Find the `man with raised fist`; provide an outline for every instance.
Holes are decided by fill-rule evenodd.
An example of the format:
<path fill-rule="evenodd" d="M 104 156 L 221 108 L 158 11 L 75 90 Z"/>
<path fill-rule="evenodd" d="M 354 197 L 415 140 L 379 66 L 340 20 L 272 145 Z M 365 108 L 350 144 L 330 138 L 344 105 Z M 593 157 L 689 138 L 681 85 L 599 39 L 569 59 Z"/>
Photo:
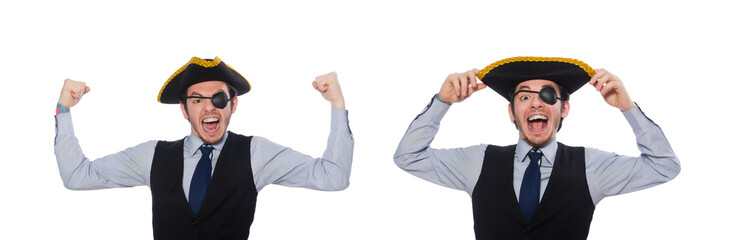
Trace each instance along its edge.
<path fill-rule="evenodd" d="M 251 86 L 245 78 L 220 59 L 202 59 L 194 57 L 168 79 L 159 92 L 158 102 L 179 105 L 191 128 L 191 133 L 183 139 L 172 141 L 149 141 L 110 155 L 91 161 L 84 154 L 74 134 L 70 108 L 76 105 L 90 89 L 85 83 L 66 79 L 59 99 L 56 118 L 55 154 L 65 188 L 81 190 L 147 185 L 151 188 L 153 209 L 153 231 L 155 239 L 247 239 L 254 216 L 257 193 L 266 185 L 273 184 L 322 190 L 342 190 L 348 187 L 353 153 L 353 139 L 348 124 L 343 95 L 335 71 L 318 77 L 311 84 L 331 105 L 331 127 L 326 149 L 322 157 L 314 158 L 257 136 L 244 136 L 228 131 L 229 122 L 238 105 L 238 96 L 250 92 Z"/>

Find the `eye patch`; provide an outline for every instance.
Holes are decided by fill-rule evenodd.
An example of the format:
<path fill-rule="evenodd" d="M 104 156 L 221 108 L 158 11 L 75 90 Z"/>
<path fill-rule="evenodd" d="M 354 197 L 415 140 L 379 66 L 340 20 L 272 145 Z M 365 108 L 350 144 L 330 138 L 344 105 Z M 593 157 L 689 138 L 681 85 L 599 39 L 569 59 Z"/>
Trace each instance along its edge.
<path fill-rule="evenodd" d="M 210 99 L 213 106 L 219 109 L 224 109 L 226 106 L 229 100 L 227 95 L 224 92 L 220 92 L 215 94 L 211 97 L 206 97 L 190 96 L 185 98 L 192 99 Z"/>
<path fill-rule="evenodd" d="M 554 105 L 559 98 L 562 102 L 561 98 L 557 97 L 556 91 L 551 87 L 548 86 L 543 88 L 539 91 L 521 90 L 517 91 L 513 96 L 515 99 L 515 96 L 519 94 L 520 92 L 537 93 L 542 101 L 547 104 L 550 105 Z"/>

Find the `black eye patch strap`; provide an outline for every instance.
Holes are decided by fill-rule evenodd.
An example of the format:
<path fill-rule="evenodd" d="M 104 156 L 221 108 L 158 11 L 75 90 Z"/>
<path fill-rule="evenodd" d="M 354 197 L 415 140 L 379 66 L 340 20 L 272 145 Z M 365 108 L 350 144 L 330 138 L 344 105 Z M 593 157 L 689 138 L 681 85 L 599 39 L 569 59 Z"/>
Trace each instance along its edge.
<path fill-rule="evenodd" d="M 539 91 L 521 90 L 517 91 L 513 96 L 515 99 L 515 96 L 519 94 L 520 92 L 537 93 L 542 101 L 547 104 L 550 105 L 554 105 L 559 98 L 562 102 L 561 98 L 557 97 L 556 91 L 551 87 L 548 86 L 543 88 Z"/>
<path fill-rule="evenodd" d="M 220 92 L 215 94 L 211 97 L 207 97 L 189 96 L 185 98 L 191 99 L 189 98 L 206 99 L 210 99 L 213 106 L 219 109 L 224 109 L 226 106 L 229 100 L 227 95 L 223 92 Z"/>

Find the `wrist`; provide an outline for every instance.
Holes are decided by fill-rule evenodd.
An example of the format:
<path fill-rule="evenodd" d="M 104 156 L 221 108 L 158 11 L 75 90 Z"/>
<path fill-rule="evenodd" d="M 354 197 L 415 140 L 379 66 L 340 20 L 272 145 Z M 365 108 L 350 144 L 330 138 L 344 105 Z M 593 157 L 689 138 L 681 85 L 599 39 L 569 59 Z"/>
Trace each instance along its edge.
<path fill-rule="evenodd" d="M 65 113 L 70 111 L 70 108 L 65 106 L 58 102 L 56 108 L 56 115 L 59 115 L 61 113 Z"/>
<path fill-rule="evenodd" d="M 636 107 L 637 105 L 633 102 L 635 101 L 630 101 L 626 106 L 622 107 L 620 107 L 620 110 L 623 112 L 628 111 Z"/>
<path fill-rule="evenodd" d="M 441 99 L 439 95 L 439 92 L 437 95 L 436 93 L 434 98 L 440 102 L 445 104 L 450 105 L 452 104 L 452 102 L 444 100 Z"/>
<path fill-rule="evenodd" d="M 343 100 L 339 100 L 335 101 L 331 101 L 331 106 L 332 108 L 336 108 L 345 109 L 345 104 Z"/>

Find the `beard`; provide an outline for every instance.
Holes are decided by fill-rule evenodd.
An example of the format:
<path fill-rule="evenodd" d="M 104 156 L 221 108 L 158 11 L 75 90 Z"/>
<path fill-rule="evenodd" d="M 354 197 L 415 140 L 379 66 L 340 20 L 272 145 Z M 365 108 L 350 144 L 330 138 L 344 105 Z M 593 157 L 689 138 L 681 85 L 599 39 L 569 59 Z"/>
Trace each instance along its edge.
<path fill-rule="evenodd" d="M 549 143 L 556 138 L 556 133 L 559 129 L 559 125 L 562 120 L 562 118 L 555 120 L 550 119 L 546 126 L 545 130 L 539 133 L 533 133 L 529 128 L 529 124 L 526 119 L 521 120 L 527 123 L 522 125 L 518 120 L 518 116 L 517 119 L 514 123 L 519 132 L 519 136 L 522 140 L 528 144 L 533 147 L 540 148 L 545 146 Z"/>

